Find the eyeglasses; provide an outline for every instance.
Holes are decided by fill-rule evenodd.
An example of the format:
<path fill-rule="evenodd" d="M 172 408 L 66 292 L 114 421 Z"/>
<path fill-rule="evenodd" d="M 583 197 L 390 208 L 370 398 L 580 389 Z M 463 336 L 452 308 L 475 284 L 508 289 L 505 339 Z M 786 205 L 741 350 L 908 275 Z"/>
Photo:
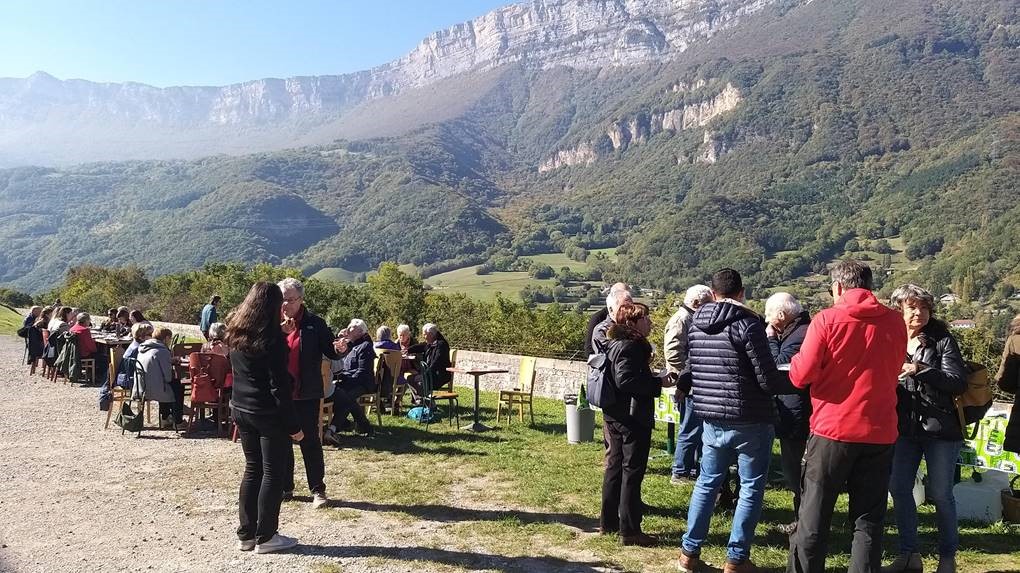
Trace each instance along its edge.
<path fill-rule="evenodd" d="M 298 302 L 299 302 L 303 299 L 300 298 L 285 298 L 283 299 L 284 303 L 292 304 Z"/>

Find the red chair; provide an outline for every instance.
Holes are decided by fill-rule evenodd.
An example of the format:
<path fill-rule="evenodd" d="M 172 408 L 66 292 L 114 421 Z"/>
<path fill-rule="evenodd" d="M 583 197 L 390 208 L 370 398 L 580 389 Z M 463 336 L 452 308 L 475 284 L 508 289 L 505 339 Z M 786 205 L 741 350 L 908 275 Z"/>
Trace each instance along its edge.
<path fill-rule="evenodd" d="M 207 410 L 214 411 L 217 419 L 217 435 L 223 435 L 223 430 L 229 423 L 229 403 L 226 397 L 225 387 L 227 375 L 230 371 L 230 364 L 226 357 L 219 354 L 195 352 L 189 355 L 189 372 L 191 384 L 191 414 L 189 418 L 188 433 L 192 431 L 194 423 L 200 412 Z"/>

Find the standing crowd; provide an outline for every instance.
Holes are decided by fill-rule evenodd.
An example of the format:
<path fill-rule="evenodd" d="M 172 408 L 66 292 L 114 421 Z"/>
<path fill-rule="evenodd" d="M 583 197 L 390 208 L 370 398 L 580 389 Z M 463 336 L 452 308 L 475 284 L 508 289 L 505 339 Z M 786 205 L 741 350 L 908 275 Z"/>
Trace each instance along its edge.
<path fill-rule="evenodd" d="M 603 408 L 606 454 L 600 533 L 618 533 L 624 545 L 654 546 L 659 540 L 642 531 L 641 485 L 647 466 L 653 421 L 653 403 L 664 388 L 672 387 L 681 416 L 671 482 L 693 484 L 677 567 L 687 573 L 710 570 L 701 557 L 714 511 L 719 504 L 734 510 L 723 573 L 755 573 L 751 552 L 763 502 L 774 441 L 778 436 L 783 480 L 793 495 L 794 522 L 778 526 L 790 538 L 789 573 L 823 573 L 836 501 L 841 491 L 849 494 L 848 522 L 853 530 L 849 572 L 922 573 L 917 511 L 912 490 L 923 458 L 938 526 L 938 573 L 955 573 L 959 536 L 953 486 L 966 423 L 953 400 L 967 390 L 968 367 L 947 324 L 934 317 L 935 299 L 929 291 L 909 283 L 894 290 L 888 307 L 875 297 L 871 269 L 860 261 L 844 260 L 831 267 L 832 306 L 811 317 L 792 294 L 779 292 L 767 299 L 763 317 L 744 304 L 745 289 L 738 271 L 726 268 L 713 274 L 711 286 L 697 285 L 687 290 L 682 305 L 666 325 L 663 347 L 666 369 L 653 373 L 648 307 L 633 301 L 625 283 L 612 286 L 605 310 L 589 323 L 590 353 L 606 355 L 615 384 L 609 406 Z M 1020 316 L 1013 325 L 997 378 L 1000 388 L 1015 392 L 1020 368 Z M 882 541 L 888 497 L 892 497 L 899 550 L 890 563 L 882 567 Z M 1007 449 L 1020 450 L 1020 425 L 1013 421 L 1007 432 Z"/>

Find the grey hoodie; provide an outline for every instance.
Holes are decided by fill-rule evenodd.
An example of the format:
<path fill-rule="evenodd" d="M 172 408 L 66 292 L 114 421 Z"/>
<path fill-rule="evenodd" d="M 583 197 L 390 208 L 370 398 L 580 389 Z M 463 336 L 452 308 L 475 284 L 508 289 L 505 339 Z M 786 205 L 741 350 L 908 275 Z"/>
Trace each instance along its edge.
<path fill-rule="evenodd" d="M 144 381 L 141 388 L 136 383 L 132 389 L 132 399 L 141 399 L 143 395 L 145 400 L 160 402 L 175 402 L 174 394 L 169 384 L 172 379 L 171 351 L 162 343 L 155 339 L 149 339 L 139 345 L 137 359 L 140 367 L 144 374 Z"/>

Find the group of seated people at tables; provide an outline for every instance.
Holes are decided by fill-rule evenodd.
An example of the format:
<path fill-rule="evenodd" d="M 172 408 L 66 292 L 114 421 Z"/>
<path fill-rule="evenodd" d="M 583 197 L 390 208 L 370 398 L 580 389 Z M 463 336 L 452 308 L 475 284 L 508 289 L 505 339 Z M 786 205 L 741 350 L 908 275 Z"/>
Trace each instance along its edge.
<path fill-rule="evenodd" d="M 132 340 L 117 364 L 113 365 L 104 345 L 98 344 L 93 334 L 91 315 L 60 304 L 51 307 L 33 307 L 24 324 L 30 329 L 27 344 L 30 365 L 42 358 L 52 365 L 56 353 L 51 349 L 60 333 L 69 332 L 76 334 L 80 359 L 94 359 L 95 382 L 101 384 L 99 401 L 101 409 L 109 408 L 112 398 L 112 388 L 107 383 L 109 366 L 115 368 L 114 386 L 131 389 L 131 398 L 158 402 L 161 428 L 183 428 L 184 388 L 174 367 L 170 328 L 152 326 L 140 310 L 131 310 L 126 307 L 111 308 L 97 331 Z M 412 403 L 419 403 L 426 391 L 422 369 L 429 373 L 434 389 L 448 384 L 452 378 L 449 345 L 435 324 L 426 324 L 422 330 L 423 343 L 414 343 L 410 326 L 401 323 L 396 329 L 397 339 L 393 340 L 391 328 L 384 325 L 377 328 L 374 342 L 363 319 L 352 319 L 347 327 L 338 333 L 340 359 L 332 361 L 333 389 L 330 398 L 334 404 L 334 416 L 327 431 L 327 441 L 338 432 L 355 428 L 361 433 L 370 435 L 373 431 L 364 411 L 358 404 L 358 397 L 376 392 L 376 350 L 399 351 L 402 356 L 399 383 L 410 389 Z M 210 324 L 201 352 L 229 357 L 225 323 Z M 393 377 L 381 360 L 380 367 L 384 369 L 380 397 L 392 407 L 394 398 Z M 233 378 L 228 368 L 224 388 L 228 393 Z M 140 366 L 143 374 L 135 385 L 135 370 Z"/>
<path fill-rule="evenodd" d="M 391 327 L 382 324 L 376 331 L 377 340 L 373 341 L 363 320 L 355 318 L 338 333 L 340 358 L 332 362 L 333 382 L 332 394 L 326 399 L 334 403 L 334 417 L 324 432 L 324 442 L 339 445 L 338 432 L 355 430 L 360 434 L 370 436 L 374 431 L 364 411 L 358 404 L 358 397 L 376 392 L 376 350 L 400 352 L 402 356 L 400 371 L 397 376 L 398 383 L 411 389 L 413 403 L 419 403 L 424 393 L 422 369 L 430 373 L 436 387 L 447 384 L 453 375 L 445 369 L 450 366 L 450 348 L 435 324 L 426 324 L 421 330 L 425 343 L 416 344 L 412 339 L 410 326 L 402 324 L 397 327 L 397 341 L 393 340 Z M 381 400 L 393 408 L 395 400 L 400 398 L 400 392 L 393 388 L 394 377 L 384 360 L 380 360 L 382 386 L 378 388 Z"/>

